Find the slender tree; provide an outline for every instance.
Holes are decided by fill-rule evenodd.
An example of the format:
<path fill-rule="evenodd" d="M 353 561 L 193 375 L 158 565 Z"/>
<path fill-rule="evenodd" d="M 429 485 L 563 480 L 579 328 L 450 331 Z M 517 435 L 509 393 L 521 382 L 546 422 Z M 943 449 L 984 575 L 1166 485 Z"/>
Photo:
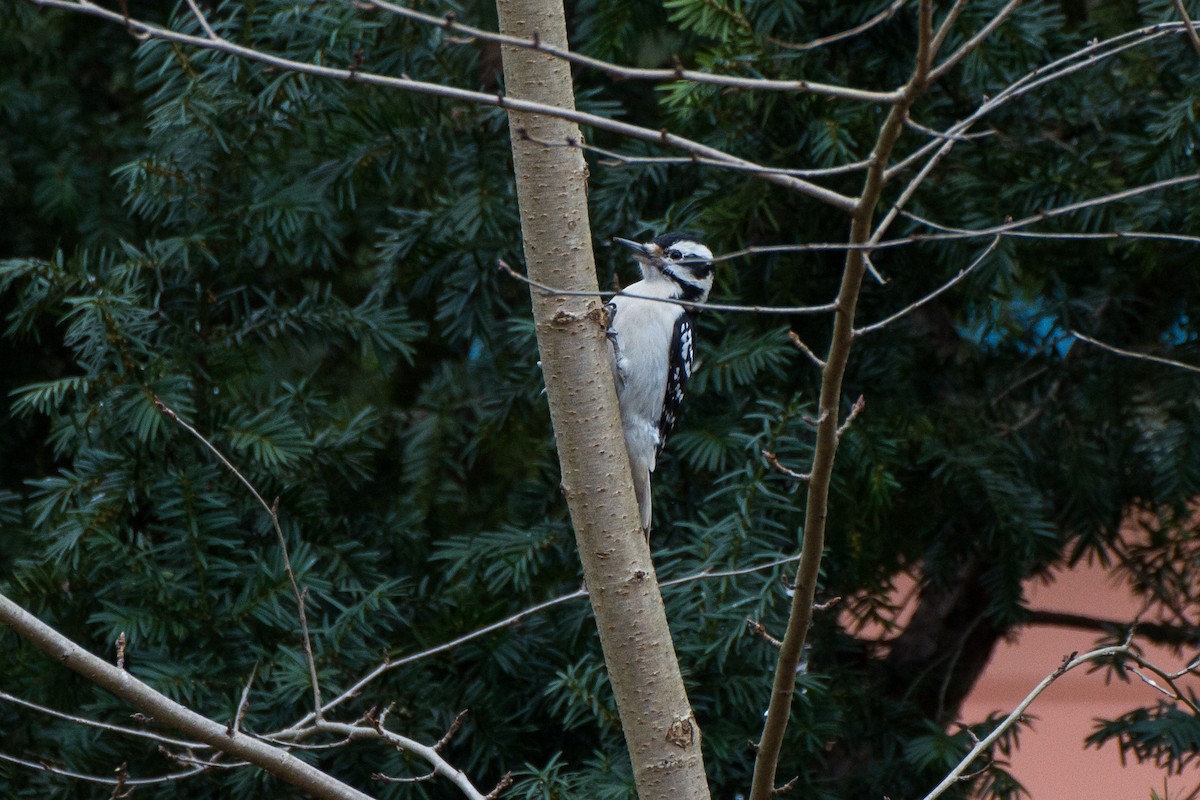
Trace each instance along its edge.
<path fill-rule="evenodd" d="M 533 314 L 562 475 L 562 490 L 566 496 L 613 693 L 631 759 L 639 798 L 708 798 L 699 731 L 688 702 L 649 551 L 638 516 L 613 383 L 605 314 L 599 303 L 586 198 L 587 166 L 578 147 L 547 149 L 538 142 L 581 141 L 580 127 L 570 121 L 510 110 L 509 118 L 525 260 L 531 279 L 546 285 L 558 286 L 581 295 L 533 295 Z M 575 107 L 570 65 L 561 59 L 526 48 L 506 47 L 503 51 L 506 88 L 509 96 L 572 111 Z M 566 20 L 560 0 L 498 0 L 501 33 L 567 50 Z"/>
<path fill-rule="evenodd" d="M 1194 91 L 1199 43 L 1192 4 L 848 3 L 829 5 L 681 0 L 666 7 L 580 2 L 564 25 L 499 26 L 488 8 L 450 16 L 388 3 L 178 5 L 173 13 L 59 0 L 3 6 L 0 154 L 4 417 L 0 426 L 0 591 L 19 602 L 0 638 L 0 787 L 13 794 L 70 795 L 77 781 L 190 797 L 278 794 L 303 771 L 246 768 L 222 738 L 169 730 L 67 670 L 29 669 L 52 632 L 26 622 L 29 612 L 155 692 L 217 725 L 314 764 L 334 783 L 376 795 L 625 797 L 647 783 L 655 752 L 703 766 L 715 794 L 791 789 L 820 796 L 1017 793 L 1002 763 L 1021 715 L 961 720 L 961 704 L 1000 638 L 1029 624 L 1071 624 L 1098 631 L 1105 645 L 1063 665 L 1153 676 L 1163 690 L 1135 713 L 1098 724 L 1091 741 L 1176 768 L 1191 763 L 1200 741 L 1187 670 L 1147 665 L 1136 650 L 1148 638 L 1189 648 L 1197 636 L 1193 502 L 1198 490 L 1194 315 Z M 685 417 L 658 473 L 655 556 L 678 661 L 651 703 L 624 701 L 638 659 L 619 655 L 623 603 L 657 604 L 623 472 L 588 474 L 620 454 L 587 255 L 596 252 L 601 287 L 618 285 L 624 265 L 585 241 L 595 237 L 694 227 L 721 253 L 714 304 L 700 316 L 700 364 Z M 1022 582 L 1087 557 L 1117 565 L 1160 621 L 1064 619 L 1026 608 Z M 634 591 L 593 596 L 604 652 L 592 632 L 577 554 L 600 555 L 581 503 L 617 514 L 595 534 L 632 551 L 603 563 L 618 581 L 646 574 Z M 558 76 L 557 96 L 535 99 L 501 76 L 501 48 Z M 552 245 L 525 231 L 526 259 L 515 245 L 531 202 L 574 207 L 576 229 L 546 219 Z M 519 191 L 531 161 L 563 165 L 563 198 Z M 901 574 L 917 578 L 916 612 L 901 625 L 894 592 Z M 546 343 L 559 335 L 586 355 L 563 365 Z M 590 224 L 580 215 L 581 155 L 588 159 Z M 529 269 L 528 288 L 494 266 L 499 260 Z M 501 110 L 525 116 L 510 144 Z"/>

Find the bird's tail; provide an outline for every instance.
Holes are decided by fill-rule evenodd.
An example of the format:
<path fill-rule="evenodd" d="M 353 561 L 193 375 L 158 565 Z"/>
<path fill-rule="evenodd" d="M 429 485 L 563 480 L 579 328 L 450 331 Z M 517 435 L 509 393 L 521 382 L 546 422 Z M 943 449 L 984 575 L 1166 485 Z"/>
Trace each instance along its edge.
<path fill-rule="evenodd" d="M 652 521 L 652 509 L 651 476 L 650 470 L 647 466 L 634 463 L 632 471 L 633 481 L 640 514 L 642 529 L 648 539 Z"/>

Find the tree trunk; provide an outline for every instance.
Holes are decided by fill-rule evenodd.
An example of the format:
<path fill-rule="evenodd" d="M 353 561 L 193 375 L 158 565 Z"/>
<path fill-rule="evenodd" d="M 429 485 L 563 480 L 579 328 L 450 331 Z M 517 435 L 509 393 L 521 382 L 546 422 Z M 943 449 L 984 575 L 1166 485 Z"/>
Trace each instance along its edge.
<path fill-rule="evenodd" d="M 640 798 L 708 798 L 699 733 L 687 699 L 646 540 L 642 534 L 619 417 L 606 334 L 607 321 L 598 298 L 532 295 L 538 343 L 566 495 L 607 667 L 631 759 Z M 586 198 L 587 168 L 579 148 L 561 145 L 582 140 L 578 126 L 561 120 L 510 111 L 509 116 L 526 266 L 532 280 L 567 290 L 597 292 Z M 570 65 L 534 50 L 505 47 L 502 56 L 508 96 L 574 109 Z M 561 0 L 497 0 L 501 31 L 565 48 L 568 44 Z"/>

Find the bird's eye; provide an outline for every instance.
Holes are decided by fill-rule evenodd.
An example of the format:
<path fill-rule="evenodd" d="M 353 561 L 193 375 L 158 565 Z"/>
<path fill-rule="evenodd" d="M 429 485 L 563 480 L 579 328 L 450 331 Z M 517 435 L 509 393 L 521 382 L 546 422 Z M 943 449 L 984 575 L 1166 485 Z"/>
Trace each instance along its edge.
<path fill-rule="evenodd" d="M 680 251 L 676 249 L 672 249 L 667 252 L 668 259 L 669 258 L 676 261 L 681 259 L 682 255 Z"/>

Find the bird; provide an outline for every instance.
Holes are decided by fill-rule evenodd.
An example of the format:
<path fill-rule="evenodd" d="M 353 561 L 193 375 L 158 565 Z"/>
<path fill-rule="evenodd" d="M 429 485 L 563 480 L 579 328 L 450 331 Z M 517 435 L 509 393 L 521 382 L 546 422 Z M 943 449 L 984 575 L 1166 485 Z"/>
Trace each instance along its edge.
<path fill-rule="evenodd" d="M 695 236 L 687 233 L 669 232 L 644 243 L 614 236 L 613 241 L 631 250 L 643 277 L 614 295 L 605 307 L 609 317 L 608 330 L 622 429 L 628 453 L 643 532 L 648 539 L 652 521 L 651 475 L 668 436 L 675 427 L 686 388 L 693 369 L 696 307 L 662 301 L 677 300 L 705 303 L 713 286 L 713 252 Z"/>

